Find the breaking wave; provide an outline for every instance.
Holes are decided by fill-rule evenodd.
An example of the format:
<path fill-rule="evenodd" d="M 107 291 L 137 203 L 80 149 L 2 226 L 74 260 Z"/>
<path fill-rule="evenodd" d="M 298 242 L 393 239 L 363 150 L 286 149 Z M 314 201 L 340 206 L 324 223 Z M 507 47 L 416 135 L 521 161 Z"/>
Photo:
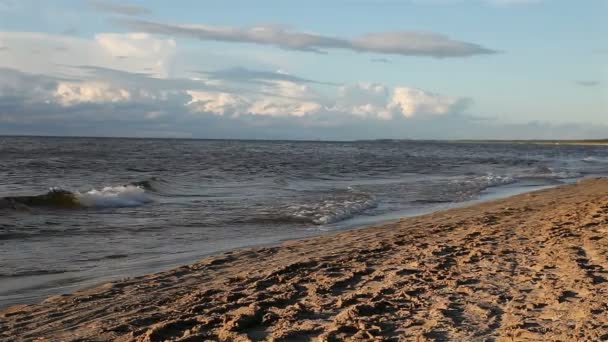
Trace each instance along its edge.
<path fill-rule="evenodd" d="M 498 186 L 511 184 L 516 182 L 516 179 L 511 176 L 505 175 L 498 175 L 490 173 L 489 174 L 482 176 L 477 177 L 472 180 L 473 183 L 479 185 L 479 187 L 484 189 L 486 188 Z"/>
<path fill-rule="evenodd" d="M 514 177 L 506 175 L 498 175 L 490 173 L 486 175 L 472 177 L 462 180 L 456 180 L 452 182 L 452 185 L 455 185 L 455 189 L 449 189 L 455 193 L 461 192 L 464 193 L 470 193 L 471 195 L 475 195 L 484 190 L 488 188 L 493 187 L 515 183 L 517 181 Z"/>
<path fill-rule="evenodd" d="M 31 196 L 17 196 L 0 198 L 0 208 L 25 209 L 32 207 L 43 207 L 68 209 L 85 208 L 102 208 L 135 207 L 152 202 L 152 200 L 144 188 L 133 185 L 124 185 L 126 186 L 105 187 L 99 190 L 95 189 L 84 192 L 74 191 L 74 192 L 58 188 L 51 188 L 46 194 Z"/>
<path fill-rule="evenodd" d="M 591 163 L 608 163 L 608 158 L 604 158 L 592 156 L 589 156 L 582 159 L 584 162 Z"/>
<path fill-rule="evenodd" d="M 318 225 L 324 225 L 339 222 L 353 217 L 368 209 L 373 208 L 377 206 L 377 202 L 372 199 L 361 201 L 339 201 L 327 200 L 315 205 L 306 205 L 292 206 L 288 207 L 293 211 L 290 216 L 293 221 L 308 222 Z"/>
<path fill-rule="evenodd" d="M 377 207 L 378 201 L 368 193 L 355 191 L 350 188 L 347 190 L 341 190 L 334 192 L 326 193 L 321 196 L 315 195 L 312 196 L 304 194 L 296 203 L 280 206 L 263 208 L 253 213 L 249 212 L 250 216 L 232 221 L 234 223 L 265 224 L 297 224 L 326 225 L 346 220 L 361 214 L 370 209 Z"/>
<path fill-rule="evenodd" d="M 142 187 L 131 185 L 126 186 L 106 187 L 100 190 L 94 189 L 84 193 L 76 192 L 74 195 L 79 204 L 84 207 L 136 207 L 147 203 L 152 202 L 151 198 L 147 195 L 145 190 Z"/>

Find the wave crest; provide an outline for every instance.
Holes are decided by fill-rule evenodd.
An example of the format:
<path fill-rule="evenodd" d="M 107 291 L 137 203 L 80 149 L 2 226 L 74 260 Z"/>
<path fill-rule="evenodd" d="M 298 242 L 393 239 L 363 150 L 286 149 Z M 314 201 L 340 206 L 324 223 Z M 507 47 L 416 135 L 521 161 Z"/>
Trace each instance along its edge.
<path fill-rule="evenodd" d="M 126 185 L 125 186 L 105 187 L 100 190 L 95 189 L 85 192 L 74 192 L 58 188 L 52 188 L 46 193 L 41 195 L 27 196 L 17 196 L 0 198 L 0 209 L 4 208 L 9 209 L 26 209 L 36 207 L 42 207 L 68 209 L 87 208 L 133 207 L 139 206 L 153 201 L 142 186 Z"/>
<path fill-rule="evenodd" d="M 141 187 L 133 185 L 125 185 L 127 186 L 105 187 L 100 190 L 93 189 L 87 192 L 82 193 L 78 192 L 74 194 L 79 204 L 84 207 L 102 207 L 106 208 L 111 207 L 136 207 L 153 201 L 146 193 L 145 189 Z"/>
<path fill-rule="evenodd" d="M 312 203 L 300 205 L 289 206 L 287 210 L 291 219 L 302 221 L 307 221 L 317 225 L 326 225 L 342 221 L 353 217 L 369 209 L 375 208 L 378 204 L 375 198 L 367 194 L 362 193 L 358 193 L 346 198 L 328 198 L 316 203 Z"/>

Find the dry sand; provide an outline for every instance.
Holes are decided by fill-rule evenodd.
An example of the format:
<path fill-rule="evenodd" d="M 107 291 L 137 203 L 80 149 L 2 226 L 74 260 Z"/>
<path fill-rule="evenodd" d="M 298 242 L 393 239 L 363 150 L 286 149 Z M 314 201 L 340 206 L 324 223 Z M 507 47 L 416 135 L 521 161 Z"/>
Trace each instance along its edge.
<path fill-rule="evenodd" d="M 479 341 L 491 340 L 504 341 L 587 341 L 608 340 L 608 179 L 592 179 L 575 184 L 512 197 L 469 207 L 449 210 L 373 227 L 285 243 L 281 246 L 233 251 L 165 272 L 111 283 L 72 294 L 52 297 L 37 305 L 14 306 L 0 311 L 0 340 L 54 340 L 223 341 L 275 340 L 424 341 L 430 340 Z"/>

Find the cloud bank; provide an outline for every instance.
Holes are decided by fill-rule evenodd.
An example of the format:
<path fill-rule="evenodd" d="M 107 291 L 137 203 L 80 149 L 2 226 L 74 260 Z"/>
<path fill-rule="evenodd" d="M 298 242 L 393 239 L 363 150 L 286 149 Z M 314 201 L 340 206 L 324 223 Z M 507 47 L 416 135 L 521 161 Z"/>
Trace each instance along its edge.
<path fill-rule="evenodd" d="M 0 134 L 85 135 L 268 139 L 326 139 L 429 138 L 440 139 L 463 138 L 585 138 L 602 137 L 608 129 L 604 126 L 532 124 L 510 125 L 478 120 L 468 115 L 470 99 L 438 93 L 411 85 L 362 82 L 339 84 L 317 80 L 266 67 L 236 67 L 194 72 L 196 67 L 184 67 L 188 72 L 175 72 L 173 68 L 177 47 L 176 39 L 145 33 L 99 33 L 89 39 L 41 33 L 21 32 L 0 32 L 0 46 L 10 47 L 0 54 Z"/>
<path fill-rule="evenodd" d="M 325 54 L 329 50 L 336 49 L 383 54 L 390 54 L 406 56 L 419 56 L 439 58 L 458 57 L 468 57 L 476 55 L 493 54 L 498 52 L 473 43 L 455 40 L 439 33 L 408 31 L 398 31 L 371 33 L 350 39 L 333 37 L 314 33 L 295 31 L 282 26 L 262 25 L 242 28 L 227 26 L 171 24 L 137 19 L 120 19 L 115 22 L 133 31 L 177 37 L 191 38 L 206 41 L 213 41 L 239 43 L 248 43 L 261 45 L 274 46 L 285 49 L 321 53 Z"/>
<path fill-rule="evenodd" d="M 59 106 L 67 109 L 82 104 L 92 105 L 99 104 L 109 105 L 124 104 L 134 107 L 147 105 L 172 100 L 171 106 L 174 111 L 195 115 L 210 115 L 235 117 L 246 116 L 287 117 L 301 117 L 310 116 L 324 122 L 333 121 L 336 117 L 356 119 L 363 118 L 386 120 L 432 115 L 445 115 L 460 110 L 466 101 L 406 86 L 390 87 L 379 84 L 363 83 L 341 86 L 334 97 L 322 96 L 310 85 L 285 80 L 268 79 L 262 84 L 247 88 L 235 88 L 231 83 L 231 79 L 209 82 L 205 80 L 156 78 L 146 74 L 139 74 L 97 67 L 84 66 L 75 69 L 86 71 L 77 77 L 62 78 L 24 73 L 13 69 L 0 69 L 0 100 L 20 98 L 24 107 L 33 104 Z M 15 108 L 13 112 L 27 114 L 28 110 Z M 5 118 L 6 113 L 0 113 L 0 120 Z"/>
<path fill-rule="evenodd" d="M 405 86 L 393 87 L 375 83 L 356 83 L 339 87 L 334 97 L 320 95 L 311 84 L 274 80 L 255 85 L 242 91 L 234 89 L 229 81 L 156 78 L 150 75 L 93 67 L 79 67 L 85 74 L 78 77 L 55 77 L 25 73 L 12 69 L 0 69 L 0 134 L 85 135 L 108 136 L 134 136 L 263 139 L 333 139 L 343 140 L 388 138 L 401 139 L 458 139 L 469 138 L 515 139 L 535 138 L 555 139 L 602 138 L 608 130 L 607 126 L 553 125 L 545 123 L 505 124 L 477 120 L 465 114 L 467 99 L 447 96 Z"/>

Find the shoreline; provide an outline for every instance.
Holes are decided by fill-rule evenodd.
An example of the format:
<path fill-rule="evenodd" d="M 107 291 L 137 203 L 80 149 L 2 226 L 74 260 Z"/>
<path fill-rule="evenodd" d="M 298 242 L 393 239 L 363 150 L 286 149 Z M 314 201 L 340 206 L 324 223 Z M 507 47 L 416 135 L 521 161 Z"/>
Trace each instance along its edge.
<path fill-rule="evenodd" d="M 524 185 L 517 183 L 508 184 L 490 187 L 482 191 L 476 198 L 460 202 L 439 203 L 428 205 L 423 207 L 391 212 L 378 216 L 357 216 L 322 227 L 316 227 L 317 229 L 309 234 L 291 236 L 287 236 L 262 242 L 260 241 L 239 245 L 229 248 L 210 251 L 204 253 L 194 252 L 187 254 L 168 255 L 162 260 L 133 263 L 120 266 L 118 273 L 115 269 L 113 274 L 107 272 L 84 274 L 74 274 L 69 276 L 83 279 L 76 283 L 66 283 L 64 279 L 65 274 L 59 274 L 62 278 L 53 281 L 55 274 L 49 274 L 37 275 L 24 278 L 7 279 L 9 285 L 20 286 L 27 282 L 27 288 L 45 288 L 37 293 L 27 296 L 20 294 L 18 289 L 14 294 L 5 293 L 0 299 L 0 310 L 13 305 L 35 304 L 51 296 L 76 292 L 83 289 L 91 288 L 104 283 L 166 271 L 178 267 L 196 262 L 203 258 L 215 256 L 223 253 L 247 248 L 266 247 L 275 247 L 286 241 L 299 240 L 353 230 L 364 229 L 368 227 L 393 223 L 401 219 L 426 215 L 445 210 L 469 206 L 515 195 L 558 186 L 561 184 L 547 185 Z M 568 184 L 579 179 L 571 179 L 562 184 Z M 49 286 L 50 282 L 57 283 L 53 287 Z"/>
<path fill-rule="evenodd" d="M 63 340 L 83 339 L 160 341 L 165 340 L 269 340 L 317 338 L 321 340 L 370 339 L 378 337 L 428 340 L 513 339 L 591 339 L 608 338 L 608 310 L 604 307 L 608 299 L 608 238 L 603 237 L 608 231 L 608 178 L 598 178 L 493 200 L 350 230 L 334 231 L 315 237 L 284 241 L 276 246 L 239 249 L 207 257 L 198 262 L 166 271 L 112 282 L 66 295 L 53 296 L 39 304 L 11 306 L 0 311 L 0 337 L 10 340 L 30 340 L 38 337 Z"/>
<path fill-rule="evenodd" d="M 59 135 L 24 135 L 16 134 L 14 135 L 0 134 L 0 138 L 40 138 L 63 139 L 110 139 L 133 140 L 174 140 L 197 141 L 235 141 L 258 142 L 281 142 L 330 143 L 375 142 L 401 142 L 426 143 L 430 142 L 443 143 L 468 143 L 527 144 L 570 145 L 584 145 L 588 146 L 595 145 L 608 145 L 608 139 L 552 140 L 536 140 L 532 139 L 516 140 L 468 139 L 449 139 L 445 140 L 429 139 L 365 139 L 341 140 L 297 139 L 258 139 L 236 138 L 207 138 L 185 137 L 157 137 L 151 136 L 147 137 L 117 136 L 97 136 Z"/>

